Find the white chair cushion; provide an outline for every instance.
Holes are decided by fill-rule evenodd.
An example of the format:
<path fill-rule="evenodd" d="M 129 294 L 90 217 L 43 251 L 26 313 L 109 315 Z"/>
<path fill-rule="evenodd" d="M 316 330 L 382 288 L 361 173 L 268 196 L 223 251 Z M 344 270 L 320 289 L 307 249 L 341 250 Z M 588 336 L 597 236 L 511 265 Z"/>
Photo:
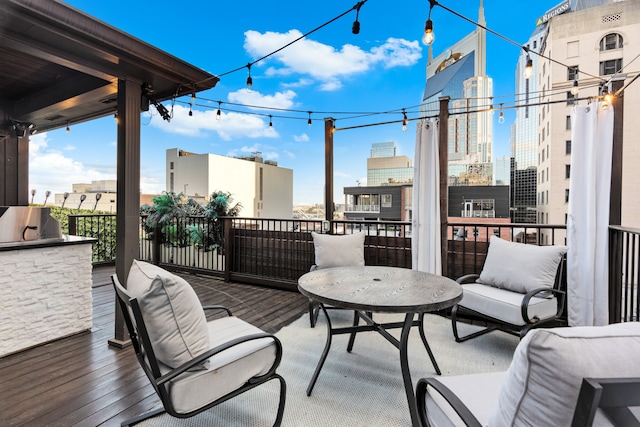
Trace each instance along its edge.
<path fill-rule="evenodd" d="M 488 425 L 489 419 L 497 401 L 500 388 L 506 372 L 487 373 L 442 377 L 435 378 L 452 391 L 473 414 L 483 426 Z M 436 391 L 432 387 L 428 387 L 425 399 L 427 418 L 431 426 L 444 427 L 464 427 L 465 425 L 450 404 Z"/>
<path fill-rule="evenodd" d="M 192 359 L 210 348 L 206 318 L 200 302 L 194 290 L 185 280 L 157 266 L 141 261 L 134 260 L 127 279 L 127 289 L 132 297 L 137 298 L 154 351 L 158 360 L 166 365 L 175 368 Z"/>
<path fill-rule="evenodd" d="M 515 292 L 525 293 L 535 289 L 546 287 L 551 288 L 554 284 L 558 266 L 567 250 L 566 246 L 555 245 L 551 246 L 540 246 L 532 244 L 525 244 L 506 241 L 492 234 L 487 255 L 479 280 L 483 283 L 496 287 L 508 289 Z"/>
<path fill-rule="evenodd" d="M 263 338 L 243 343 L 210 358 L 207 370 L 188 372 L 171 381 L 168 387 L 172 404 L 178 413 L 187 413 L 216 400 L 246 383 L 252 377 L 265 374 L 273 365 L 276 355 L 276 347 L 272 338 Z M 209 336 L 212 348 L 240 337 L 264 332 L 258 328 L 235 317 L 226 317 L 208 322 Z M 164 375 L 170 369 L 166 367 L 161 367 L 161 371 Z"/>
<path fill-rule="evenodd" d="M 521 314 L 521 305 L 524 298 L 525 294 L 504 289 L 497 288 L 479 283 L 462 284 L 463 294 L 463 298 L 459 303 L 460 306 L 465 307 L 485 315 L 489 315 L 494 318 L 513 325 L 524 326 L 526 323 Z M 541 320 L 545 320 L 555 316 L 557 311 L 557 299 L 553 297 L 546 298 L 534 297 L 529 301 L 528 310 L 529 319 L 537 317 Z"/>
<path fill-rule="evenodd" d="M 324 268 L 348 266 L 364 266 L 364 247 L 365 233 L 361 232 L 343 235 L 336 235 L 320 234 L 313 232 L 311 234 L 313 239 L 315 252 L 315 264 L 319 269 Z"/>
<path fill-rule="evenodd" d="M 582 380 L 586 377 L 599 378 L 640 377 L 640 321 L 598 327 L 575 327 L 534 330 L 528 333 L 518 346 L 500 391 L 498 403 L 489 423 L 492 427 L 519 425 L 544 426 L 567 426 L 571 424 Z"/>

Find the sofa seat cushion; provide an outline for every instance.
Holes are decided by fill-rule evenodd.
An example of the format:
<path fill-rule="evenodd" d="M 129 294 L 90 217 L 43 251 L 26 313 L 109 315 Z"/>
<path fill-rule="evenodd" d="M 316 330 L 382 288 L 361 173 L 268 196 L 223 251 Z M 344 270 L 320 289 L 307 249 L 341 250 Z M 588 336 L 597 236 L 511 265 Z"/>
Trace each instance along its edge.
<path fill-rule="evenodd" d="M 521 313 L 521 305 L 525 295 L 521 293 L 498 288 L 479 283 L 462 284 L 463 292 L 463 298 L 458 305 L 492 317 L 499 320 L 513 325 L 522 326 L 526 324 Z M 533 297 L 529 302 L 528 310 L 529 318 L 538 317 L 541 321 L 554 317 L 557 311 L 557 299 L 554 297 Z"/>
<path fill-rule="evenodd" d="M 518 425 L 543 426 L 567 426 L 571 424 L 583 378 L 605 378 L 640 377 L 640 321 L 595 327 L 572 327 L 534 330 L 528 333 L 518 346 L 500 391 L 498 402 L 489 424 L 496 427 Z"/>
<path fill-rule="evenodd" d="M 474 415 L 482 425 L 487 425 L 494 407 L 497 401 L 501 385 L 506 372 L 487 373 L 442 377 L 435 378 L 451 390 Z M 455 411 L 443 397 L 433 387 L 428 387 L 425 397 L 425 403 L 427 418 L 431 426 L 446 427 L 461 427 L 465 425 Z"/>
<path fill-rule="evenodd" d="M 545 246 L 540 246 L 532 244 L 525 244 L 507 241 L 492 234 L 487 255 L 479 280 L 483 283 L 493 286 L 510 290 L 515 292 L 526 293 L 532 290 L 544 287 L 552 288 L 554 284 L 558 267 L 564 255 L 567 251 L 567 247 L 559 245 Z"/>
<path fill-rule="evenodd" d="M 188 413 L 216 400 L 240 387 L 253 377 L 262 375 L 268 372 L 275 362 L 276 356 L 276 347 L 272 338 L 261 338 L 240 344 L 211 357 L 206 370 L 189 371 L 169 382 L 168 387 L 171 402 L 178 413 Z M 260 329 L 235 317 L 226 317 L 208 322 L 209 337 L 212 349 L 236 338 L 264 332 Z M 171 369 L 162 365 L 161 370 L 162 374 L 166 374 Z M 217 384 L 213 388 L 210 384 Z"/>
<path fill-rule="evenodd" d="M 342 235 L 319 234 L 313 231 L 311 234 L 314 242 L 315 260 L 315 265 L 318 269 L 334 267 L 353 266 L 365 266 L 364 253 L 364 248 L 365 232 Z"/>
<path fill-rule="evenodd" d="M 144 321 L 146 325 L 149 337 L 157 359 L 168 366 L 175 368 L 185 363 L 209 349 L 209 337 L 205 315 L 200 302 L 194 290 L 184 279 L 150 263 L 134 260 L 127 279 L 127 289 L 131 296 L 138 300 Z"/>

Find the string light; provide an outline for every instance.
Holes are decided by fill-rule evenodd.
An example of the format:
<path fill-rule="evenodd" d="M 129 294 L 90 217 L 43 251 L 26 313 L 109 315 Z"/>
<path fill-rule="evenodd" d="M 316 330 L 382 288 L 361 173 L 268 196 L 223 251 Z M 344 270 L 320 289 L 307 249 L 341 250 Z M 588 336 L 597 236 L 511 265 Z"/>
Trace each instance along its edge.
<path fill-rule="evenodd" d="M 309 127 L 310 126 L 312 125 L 311 114 L 313 112 L 309 111 L 308 114 L 309 115 L 307 123 Z"/>
<path fill-rule="evenodd" d="M 359 14 L 360 9 L 362 6 L 366 1 L 366 0 L 365 1 L 361 1 L 357 3 L 354 7 L 355 10 L 356 8 L 356 16 L 355 20 L 352 25 L 352 33 L 355 35 L 359 34 L 360 30 L 360 24 L 358 20 Z"/>
<path fill-rule="evenodd" d="M 252 87 L 251 67 L 252 64 L 250 62 L 248 65 L 247 63 L 248 74 L 247 81 L 246 79 L 246 84 L 248 87 Z"/>
<path fill-rule="evenodd" d="M 523 47 L 523 48 L 527 53 L 525 70 L 523 75 L 525 79 L 529 79 L 532 77 L 533 73 L 533 63 L 531 58 L 528 52 L 529 52 L 528 48 Z"/>
<path fill-rule="evenodd" d="M 407 128 L 408 120 L 407 115 L 403 108 L 403 115 L 402 130 L 403 132 L 407 130 Z"/>
<path fill-rule="evenodd" d="M 70 132 L 69 121 L 67 121 L 66 132 L 68 133 Z"/>
<path fill-rule="evenodd" d="M 273 127 L 272 121 L 272 117 L 273 116 L 269 115 L 269 127 Z"/>
<path fill-rule="evenodd" d="M 433 32 L 433 23 L 430 17 L 433 7 L 438 3 L 434 0 L 430 0 L 430 6 L 427 20 L 425 23 L 425 28 L 422 40 L 425 45 L 431 45 L 435 39 L 435 36 Z"/>
<path fill-rule="evenodd" d="M 609 91 L 607 85 L 603 85 L 601 94 L 602 96 L 602 107 L 603 109 L 607 109 L 611 104 L 613 100 L 613 96 Z"/>
<path fill-rule="evenodd" d="M 220 120 L 221 118 L 221 110 L 220 105 L 221 107 L 221 101 L 218 101 L 218 108 L 216 114 L 216 120 Z"/>
<path fill-rule="evenodd" d="M 574 96 L 576 96 L 578 94 L 579 90 L 578 82 L 577 79 L 574 79 L 571 90 L 571 94 Z"/>
<path fill-rule="evenodd" d="M 189 111 L 188 115 L 191 116 L 193 116 L 192 105 L 192 103 L 189 103 Z"/>
<path fill-rule="evenodd" d="M 502 110 L 503 103 L 500 103 L 500 111 L 498 119 L 498 123 L 500 124 L 504 124 L 505 120 L 504 114 Z"/>

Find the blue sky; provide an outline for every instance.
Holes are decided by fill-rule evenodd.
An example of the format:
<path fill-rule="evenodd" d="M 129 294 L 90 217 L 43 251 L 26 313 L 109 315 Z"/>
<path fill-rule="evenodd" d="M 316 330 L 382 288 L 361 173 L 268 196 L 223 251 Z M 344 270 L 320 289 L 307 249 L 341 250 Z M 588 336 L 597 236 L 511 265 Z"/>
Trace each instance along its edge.
<path fill-rule="evenodd" d="M 424 87 L 428 51 L 421 39 L 429 7 L 428 0 L 407 0 L 400 2 L 368 0 L 359 11 L 360 33 L 354 36 L 351 31 L 355 11 L 320 29 L 307 38 L 252 66 L 253 87 L 246 87 L 247 69 L 223 76 L 214 89 L 199 93 L 192 117 L 188 115 L 188 97 L 176 100 L 171 123 L 164 122 L 152 109 L 141 117 L 141 189 L 144 194 L 165 191 L 165 151 L 169 148 L 179 148 L 190 152 L 226 155 L 246 155 L 256 151 L 294 171 L 294 204 L 322 203 L 324 191 L 324 118 L 339 112 L 380 112 L 407 109 L 409 117 L 415 117 Z M 326 0 L 322 2 L 305 2 L 288 0 L 266 1 L 157 0 L 153 2 L 72 0 L 67 3 L 111 25 L 217 76 L 240 67 L 280 48 L 296 37 L 321 25 L 353 7 L 357 0 Z M 116 178 L 116 128 L 113 116 L 73 126 L 68 134 L 64 129 L 32 136 L 30 148 L 30 187 L 37 190 L 35 202 L 43 202 L 45 189 L 58 193 L 71 190 L 72 183 Z M 404 133 L 400 123 L 336 132 L 334 142 L 335 202 L 343 202 L 342 187 L 366 181 L 366 160 L 373 142 L 395 141 L 400 154 L 413 158 L 416 125 L 413 121 Z M 524 45 L 535 28 L 535 19 L 561 1 L 518 2 L 502 0 L 484 0 L 487 27 Z M 521 49 L 489 33 L 487 39 L 487 73 L 494 81 L 494 97 L 514 94 L 515 64 Z M 432 48 L 434 58 L 475 28 L 470 24 L 436 5 L 431 14 L 436 38 Z M 509 127 L 513 120 L 512 110 L 506 110 L 506 124 L 494 123 L 494 157 L 509 154 Z M 479 1 L 441 0 L 441 4 L 477 21 Z M 352 126 L 402 119 L 402 113 L 337 121 L 337 127 Z M 307 126 L 308 114 L 271 111 L 225 106 L 226 102 L 312 112 L 313 126 Z M 222 120 L 215 120 L 218 101 L 222 101 Z M 273 127 L 269 128 L 269 117 L 246 113 L 272 114 Z"/>

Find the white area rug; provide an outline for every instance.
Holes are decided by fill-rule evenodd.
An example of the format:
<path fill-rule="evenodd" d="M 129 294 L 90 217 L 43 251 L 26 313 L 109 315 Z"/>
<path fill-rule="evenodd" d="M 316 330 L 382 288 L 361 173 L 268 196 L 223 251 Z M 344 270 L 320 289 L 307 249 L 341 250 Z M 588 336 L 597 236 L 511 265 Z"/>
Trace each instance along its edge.
<path fill-rule="evenodd" d="M 324 347 L 327 330 L 322 313 L 315 328 L 310 328 L 307 314 L 276 334 L 283 344 L 283 358 L 278 371 L 287 381 L 287 395 L 283 426 L 350 426 L 382 426 L 387 427 L 411 425 L 407 402 L 402 381 L 398 350 L 374 331 L 358 334 L 352 354 L 346 352 L 348 335 L 334 336 L 331 349 L 311 396 L 306 397 L 306 388 Z M 517 337 L 501 332 L 494 332 L 463 343 L 456 343 L 451 332 L 450 320 L 434 315 L 426 315 L 425 319 L 427 339 L 444 376 L 472 373 L 503 371 L 508 368 L 514 351 L 519 341 Z M 178 426 L 270 426 L 274 422 L 278 396 L 278 381 L 271 381 L 231 400 L 189 419 L 176 419 L 165 414 L 136 425 L 149 427 Z M 414 387 L 420 377 L 435 376 L 435 371 L 421 342 L 417 328 L 412 328 L 409 341 L 410 363 Z M 333 325 L 350 325 L 352 315 L 342 311 L 329 311 Z M 377 315 L 373 318 L 378 322 L 403 320 L 404 315 Z M 476 327 L 461 324 L 460 331 L 463 335 Z M 392 332 L 399 338 L 400 328 Z"/>

